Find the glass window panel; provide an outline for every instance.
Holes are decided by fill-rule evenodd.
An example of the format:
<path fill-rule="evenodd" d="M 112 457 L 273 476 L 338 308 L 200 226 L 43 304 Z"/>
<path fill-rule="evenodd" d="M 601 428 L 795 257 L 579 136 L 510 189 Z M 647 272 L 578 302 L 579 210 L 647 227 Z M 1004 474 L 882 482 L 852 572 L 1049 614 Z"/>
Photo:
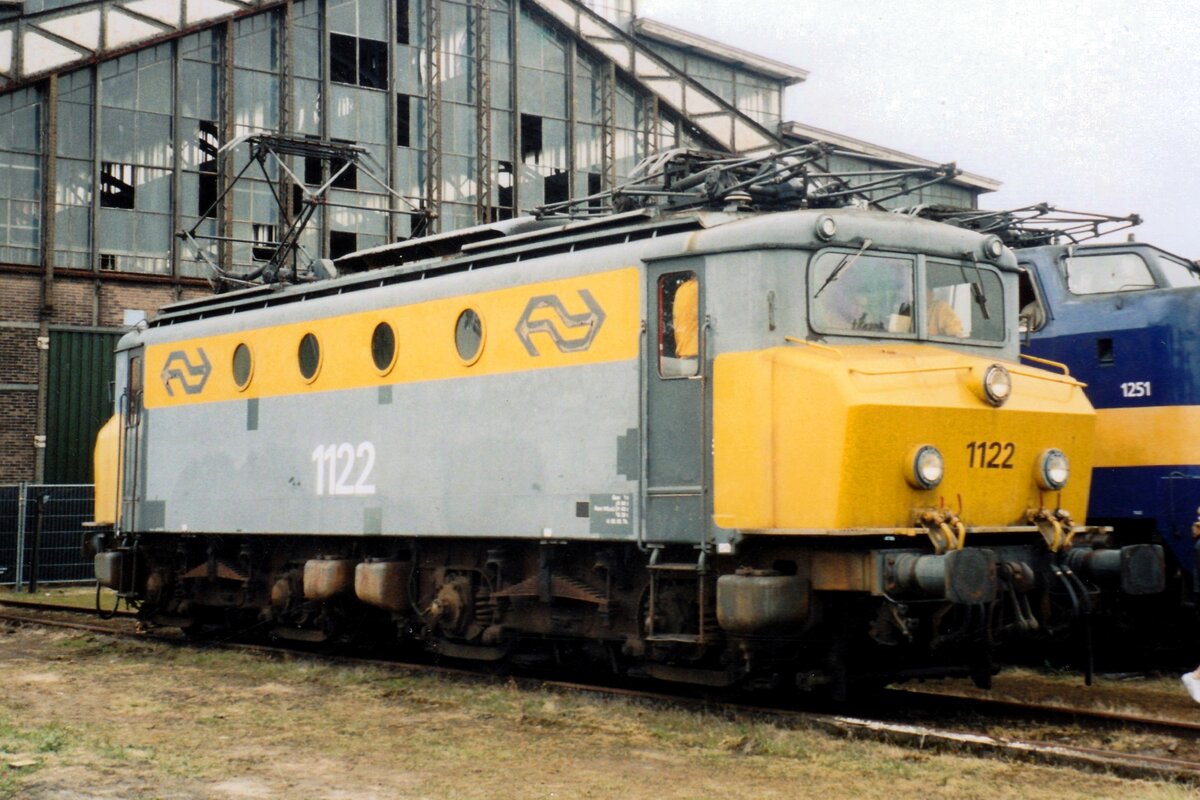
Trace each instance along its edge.
<path fill-rule="evenodd" d="M 512 109 L 511 67 L 505 63 L 492 62 L 491 71 L 491 103 L 493 108 Z"/>
<path fill-rule="evenodd" d="M 1157 263 L 1165 278 L 1168 286 L 1177 288 L 1200 285 L 1200 274 L 1195 265 L 1183 262 L 1170 257 L 1160 256 Z"/>
<path fill-rule="evenodd" d="M 352 37 L 358 33 L 357 20 L 357 3 L 353 0 L 329 0 L 327 4 L 326 19 L 330 33 L 345 34 Z"/>
<path fill-rule="evenodd" d="M 279 61 L 279 38 L 276 13 L 269 12 L 239 20 L 235 25 L 234 62 L 236 67 L 267 71 L 277 70 Z"/>
<path fill-rule="evenodd" d="M 173 77 L 172 61 L 164 60 L 140 66 L 137 73 L 137 94 L 136 107 L 140 110 L 162 113 L 169 110 L 173 103 Z"/>
<path fill-rule="evenodd" d="M 135 163 L 149 166 L 168 167 L 172 166 L 172 120 L 169 116 L 158 114 L 138 113 L 134 115 L 134 148 L 131 160 Z"/>
<path fill-rule="evenodd" d="M 1005 339 L 1006 329 L 1004 322 L 1004 292 L 999 275 L 986 268 L 929 260 L 926 269 L 927 281 L 924 312 L 926 323 L 925 330 L 927 335 L 938 338 L 965 338 L 1000 342 Z"/>
<path fill-rule="evenodd" d="M 810 315 L 813 328 L 821 332 L 841 333 L 880 332 L 912 335 L 914 264 L 910 259 L 865 253 L 827 251 L 816 258 L 811 269 Z"/>
<path fill-rule="evenodd" d="M 92 170 L 93 166 L 91 161 L 60 158 L 57 164 L 57 183 L 55 200 L 58 205 L 90 206 L 91 201 Z M 8 196 L 8 192 L 0 192 L 0 196 Z"/>
<path fill-rule="evenodd" d="M 1134 253 L 1117 253 L 1071 257 L 1059 260 L 1059 268 L 1067 278 L 1068 290 L 1075 294 L 1091 294 L 1142 290 L 1156 288 L 1157 284 L 1143 259 Z"/>
<path fill-rule="evenodd" d="M 0 169 L 7 173 L 7 187 L 1 196 L 14 199 L 29 200 L 40 200 L 40 185 L 41 181 L 40 158 L 32 155 L 0 152 Z"/>
<path fill-rule="evenodd" d="M 235 129 L 237 134 L 256 133 L 266 130 L 274 130 L 278 127 L 279 111 L 279 80 L 277 75 L 243 70 L 235 70 L 234 84 L 235 98 Z"/>
<path fill-rule="evenodd" d="M 181 77 L 181 109 L 183 115 L 195 118 L 214 119 L 218 116 L 218 97 L 220 73 L 215 65 L 192 61 L 185 61 Z"/>
<path fill-rule="evenodd" d="M 215 30 L 205 30 L 185 37 L 181 40 L 180 49 L 182 54 L 185 58 L 215 63 L 219 63 L 221 59 L 221 40 Z"/>
<path fill-rule="evenodd" d="M 321 110 L 320 95 L 320 85 L 319 81 L 296 79 L 294 83 L 295 110 L 293 116 L 293 124 L 295 131 L 306 134 L 320 135 L 320 114 Z"/>
<path fill-rule="evenodd" d="M 39 152 L 41 145 L 41 100 L 39 92 L 35 89 L 24 89 L 5 95 L 0 95 L 0 137 L 0 149 L 30 152 Z"/>
<path fill-rule="evenodd" d="M 423 52 L 415 47 L 404 45 L 398 45 L 394 48 L 396 65 L 395 72 L 395 87 L 398 92 L 411 95 L 423 95 L 422 66 Z"/>

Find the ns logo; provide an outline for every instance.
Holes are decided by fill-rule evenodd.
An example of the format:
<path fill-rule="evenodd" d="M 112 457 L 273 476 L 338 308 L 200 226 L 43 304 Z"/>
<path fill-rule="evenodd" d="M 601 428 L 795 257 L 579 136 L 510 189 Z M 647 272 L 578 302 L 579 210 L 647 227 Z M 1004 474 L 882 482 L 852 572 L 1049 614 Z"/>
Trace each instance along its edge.
<path fill-rule="evenodd" d="M 211 365 L 203 348 L 196 348 L 195 352 L 197 359 L 194 363 L 186 350 L 171 351 L 165 362 L 161 373 L 161 377 L 168 396 L 175 397 L 175 385 L 188 395 L 198 394 L 202 392 L 211 372 Z"/>
<path fill-rule="evenodd" d="M 530 298 L 514 330 L 531 357 L 537 357 L 541 354 L 532 337 L 539 333 L 546 334 L 561 353 L 583 352 L 589 349 L 605 320 L 605 313 L 587 289 L 580 289 L 578 293 L 586 307 L 586 311 L 579 313 L 570 313 L 558 295 L 543 295 Z M 552 315 L 537 313 L 547 309 Z"/>

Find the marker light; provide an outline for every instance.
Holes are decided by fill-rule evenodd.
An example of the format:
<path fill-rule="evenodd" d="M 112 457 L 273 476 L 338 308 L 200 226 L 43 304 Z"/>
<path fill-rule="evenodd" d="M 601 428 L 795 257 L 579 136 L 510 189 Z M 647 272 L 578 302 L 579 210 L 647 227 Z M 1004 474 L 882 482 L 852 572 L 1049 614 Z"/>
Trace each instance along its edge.
<path fill-rule="evenodd" d="M 1061 450 L 1052 448 L 1043 452 L 1040 458 L 1038 474 L 1038 484 L 1044 490 L 1059 490 L 1067 483 L 1070 473 L 1069 460 Z"/>
<path fill-rule="evenodd" d="M 832 217 L 826 216 L 822 216 L 816 221 L 815 233 L 818 238 L 824 241 L 829 241 L 837 234 L 837 226 L 835 221 Z"/>
<path fill-rule="evenodd" d="M 921 445 L 913 451 L 905 477 L 908 483 L 914 488 L 927 490 L 932 489 L 939 485 L 944 475 L 944 461 L 940 452 L 933 445 Z"/>
<path fill-rule="evenodd" d="M 1002 255 L 1004 251 L 1004 245 L 1001 239 L 995 236 L 990 236 L 985 241 L 983 245 L 983 251 L 986 258 L 994 261 L 999 259 Z"/>

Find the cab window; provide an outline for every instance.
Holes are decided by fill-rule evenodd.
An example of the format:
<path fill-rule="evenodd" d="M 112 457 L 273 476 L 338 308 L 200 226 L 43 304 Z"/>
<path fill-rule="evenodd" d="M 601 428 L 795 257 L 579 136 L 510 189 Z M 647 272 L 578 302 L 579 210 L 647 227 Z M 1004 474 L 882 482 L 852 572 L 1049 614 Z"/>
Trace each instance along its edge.
<path fill-rule="evenodd" d="M 912 318 L 915 265 L 913 259 L 858 252 L 833 252 L 824 252 L 815 260 L 810 275 L 810 310 L 812 327 L 818 331 L 832 333 L 882 332 L 896 334 L 909 334 L 913 332 Z"/>
<path fill-rule="evenodd" d="M 694 272 L 687 271 L 662 275 L 658 282 L 659 314 L 658 336 L 659 362 L 659 375 L 665 378 L 678 377 L 691 377 L 699 374 L 700 343 L 699 318 L 699 280 Z"/>
<path fill-rule="evenodd" d="M 1066 279 L 1068 289 L 1072 294 L 1081 295 L 1145 290 L 1157 288 L 1157 284 L 1144 260 L 1134 253 L 1108 253 L 1102 254 L 1065 257 L 1059 261 L 1059 267 Z"/>
<path fill-rule="evenodd" d="M 926 265 L 925 308 L 925 332 L 929 337 L 939 339 L 967 339 L 1000 342 L 1005 340 L 1004 301 L 1003 286 L 999 275 L 989 268 L 973 263 L 929 260 Z"/>

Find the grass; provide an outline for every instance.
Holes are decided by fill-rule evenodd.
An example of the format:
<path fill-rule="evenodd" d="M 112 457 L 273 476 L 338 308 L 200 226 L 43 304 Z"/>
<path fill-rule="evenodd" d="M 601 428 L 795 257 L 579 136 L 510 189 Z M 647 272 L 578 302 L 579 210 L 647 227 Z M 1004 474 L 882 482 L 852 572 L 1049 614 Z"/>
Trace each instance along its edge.
<path fill-rule="evenodd" d="M 810 796 L 871 800 L 900 797 L 1055 800 L 1133 797 L 1142 800 L 1181 800 L 1192 795 L 1173 786 L 842 739 L 811 730 L 779 728 L 760 721 L 639 705 L 622 700 L 522 689 L 513 684 L 491 684 L 243 653 L 169 648 L 149 642 L 105 642 L 76 636 L 39 639 L 27 632 L 0 652 L 0 669 L 12 678 L 0 687 L 0 751 L 25 753 L 39 765 L 26 771 L 0 771 L 0 798 L 16 796 L 35 768 L 39 786 L 70 786 L 70 768 L 86 767 L 98 796 L 146 797 L 149 790 L 181 797 L 205 797 L 204 787 L 221 780 L 246 780 L 269 787 L 269 796 L 326 797 L 335 785 L 346 796 L 510 797 L 759 798 Z M 39 685 L 21 675 L 51 676 L 57 682 Z"/>
<path fill-rule="evenodd" d="M 94 584 L 85 586 L 75 585 L 64 585 L 43 586 L 35 593 L 31 594 L 25 591 L 16 591 L 11 587 L 0 587 L 0 600 L 10 599 L 15 601 L 38 602 L 69 607 L 94 608 L 96 600 L 96 588 Z M 111 609 L 117 597 L 112 590 L 105 588 L 100 591 L 102 608 Z"/>

